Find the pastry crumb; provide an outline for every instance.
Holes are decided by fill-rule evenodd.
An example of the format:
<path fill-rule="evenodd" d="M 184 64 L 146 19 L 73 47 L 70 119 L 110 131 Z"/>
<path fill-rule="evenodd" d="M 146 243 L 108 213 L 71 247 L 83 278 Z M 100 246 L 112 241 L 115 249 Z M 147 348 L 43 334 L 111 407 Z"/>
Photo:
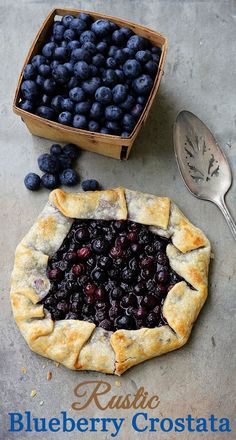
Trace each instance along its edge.
<path fill-rule="evenodd" d="M 22 374 L 26 374 L 27 373 L 27 369 L 24 367 L 22 367 L 21 370 Z"/>
<path fill-rule="evenodd" d="M 53 372 L 49 371 L 47 373 L 47 379 L 49 382 L 52 378 L 52 373 Z"/>
<path fill-rule="evenodd" d="M 45 363 L 42 367 L 44 370 L 46 367 Z"/>
<path fill-rule="evenodd" d="M 54 365 L 58 368 L 60 364 L 59 362 L 54 362 Z"/>
<path fill-rule="evenodd" d="M 30 396 L 33 397 L 35 397 L 37 394 L 37 392 L 34 388 L 31 392 Z"/>
<path fill-rule="evenodd" d="M 118 388 L 119 387 L 121 386 L 121 382 L 117 380 L 116 379 L 115 384 Z"/>
<path fill-rule="evenodd" d="M 211 259 L 215 259 L 213 258 L 215 257 L 213 252 L 211 252 L 210 257 Z"/>
<path fill-rule="evenodd" d="M 41 406 L 45 403 L 44 402 L 43 400 L 39 402 L 40 407 Z"/>

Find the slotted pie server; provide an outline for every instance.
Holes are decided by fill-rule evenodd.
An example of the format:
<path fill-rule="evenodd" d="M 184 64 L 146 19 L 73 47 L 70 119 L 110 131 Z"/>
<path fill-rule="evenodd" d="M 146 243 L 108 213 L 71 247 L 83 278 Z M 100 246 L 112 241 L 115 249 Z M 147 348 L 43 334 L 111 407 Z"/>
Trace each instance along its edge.
<path fill-rule="evenodd" d="M 178 115 L 174 127 L 174 145 L 176 158 L 180 172 L 187 187 L 192 194 L 198 198 L 210 201 L 214 203 L 219 207 L 227 222 L 235 240 L 236 240 L 236 225 L 225 203 L 225 195 L 229 189 L 232 183 L 232 176 L 228 161 L 218 145 L 214 137 L 208 128 L 199 118 L 189 111 L 181 111 Z"/>

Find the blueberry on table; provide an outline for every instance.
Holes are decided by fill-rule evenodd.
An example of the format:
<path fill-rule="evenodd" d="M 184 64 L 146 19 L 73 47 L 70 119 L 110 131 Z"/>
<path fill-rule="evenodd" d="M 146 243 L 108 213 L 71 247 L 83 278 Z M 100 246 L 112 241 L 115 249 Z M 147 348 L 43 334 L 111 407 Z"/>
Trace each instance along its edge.
<path fill-rule="evenodd" d="M 64 111 L 60 113 L 58 117 L 58 122 L 64 125 L 71 125 L 72 121 L 72 113 L 68 111 Z"/>
<path fill-rule="evenodd" d="M 39 189 L 41 184 L 41 180 L 39 176 L 35 173 L 28 173 L 25 177 L 24 179 L 24 183 L 27 189 L 34 191 L 35 191 Z"/>
<path fill-rule="evenodd" d="M 90 102 L 86 101 L 81 101 L 83 102 L 77 103 L 75 105 L 75 113 L 78 114 L 85 114 L 85 115 L 89 113 L 91 106 Z"/>
<path fill-rule="evenodd" d="M 87 42 L 91 42 L 95 44 L 96 44 L 97 40 L 96 35 L 93 31 L 87 30 L 88 31 L 84 31 L 80 36 L 80 43 L 83 44 Z"/>
<path fill-rule="evenodd" d="M 62 24 L 66 27 L 69 27 L 70 23 L 73 19 L 74 18 L 73 16 L 68 14 L 68 15 L 63 16 L 62 20 Z"/>
<path fill-rule="evenodd" d="M 73 112 L 74 106 L 74 105 L 73 101 L 69 98 L 63 98 L 62 102 L 61 103 L 61 109 L 65 111 Z"/>
<path fill-rule="evenodd" d="M 32 112 L 34 108 L 34 106 L 32 102 L 33 101 L 27 100 L 23 100 L 19 103 L 19 107 L 24 110 L 30 112 Z"/>
<path fill-rule="evenodd" d="M 111 31 L 110 21 L 104 19 L 100 19 L 92 23 L 91 28 L 91 29 L 96 35 L 100 37 L 104 37 L 110 33 Z"/>
<path fill-rule="evenodd" d="M 91 79 L 82 82 L 82 87 L 83 91 L 89 95 L 94 95 L 94 94 L 98 88 L 99 87 L 101 86 L 101 79 L 98 77 L 92 77 Z"/>
<path fill-rule="evenodd" d="M 47 106 L 40 106 L 36 108 L 35 114 L 38 116 L 45 118 L 45 119 L 54 120 L 55 116 L 55 113 L 53 109 Z"/>
<path fill-rule="evenodd" d="M 56 82 L 56 83 L 61 84 L 65 84 L 69 81 L 70 77 L 70 73 L 66 66 L 64 65 L 60 65 L 59 63 L 59 65 L 55 67 L 52 71 L 52 76 Z"/>
<path fill-rule="evenodd" d="M 136 60 L 141 63 L 142 63 L 142 64 L 147 62 L 152 59 L 152 55 L 150 51 L 148 50 L 140 50 L 142 51 L 138 51 L 135 55 Z"/>
<path fill-rule="evenodd" d="M 59 180 L 57 176 L 53 174 L 47 173 L 45 173 L 41 178 L 42 186 L 48 189 L 53 189 L 57 188 L 59 184 Z"/>
<path fill-rule="evenodd" d="M 112 90 L 113 98 L 113 102 L 116 104 L 118 104 L 125 101 L 127 97 L 127 92 L 126 87 L 122 84 L 117 84 Z"/>
<path fill-rule="evenodd" d="M 58 45 L 54 42 L 51 42 L 47 43 L 43 46 L 42 51 L 43 57 L 45 61 L 45 57 L 48 58 L 52 58 L 55 50 L 57 46 Z M 40 63 L 40 65 L 44 63 L 42 60 Z M 32 58 L 32 62 L 33 64 L 33 60 Z M 39 64 L 38 65 L 39 67 Z"/>
<path fill-rule="evenodd" d="M 63 148 L 63 154 L 67 156 L 71 159 L 73 160 L 77 158 L 79 154 L 79 148 L 74 144 L 73 144 L 69 143 L 71 144 L 66 144 Z"/>
<path fill-rule="evenodd" d="M 40 155 L 38 158 L 38 165 L 40 170 L 46 173 L 56 173 L 59 169 L 60 164 L 59 163 L 58 158 L 54 155 L 48 154 L 47 153 Z"/>
<path fill-rule="evenodd" d="M 37 71 L 36 67 L 32 64 L 27 64 L 24 69 L 24 73 L 23 75 L 25 80 L 34 79 L 35 79 L 36 75 L 37 75 Z"/>
<path fill-rule="evenodd" d="M 74 87 L 74 88 L 70 90 L 69 95 L 70 99 L 75 102 L 81 102 L 85 100 L 86 98 L 86 96 L 84 90 L 80 87 Z"/>
<path fill-rule="evenodd" d="M 91 71 L 90 67 L 87 62 L 83 61 L 78 61 L 74 66 L 74 73 L 77 78 L 84 80 L 90 77 Z"/>
<path fill-rule="evenodd" d="M 82 129 L 86 129 L 87 127 L 87 120 L 86 116 L 78 114 L 76 114 L 73 119 L 73 120 L 72 124 L 74 128 Z"/>
<path fill-rule="evenodd" d="M 88 124 L 88 130 L 94 132 L 99 132 L 100 128 L 99 123 L 97 121 L 91 120 L 90 120 Z"/>
<path fill-rule="evenodd" d="M 72 169 L 67 169 L 61 172 L 59 176 L 61 184 L 68 186 L 73 186 L 77 184 L 79 179 L 78 180 L 78 175 L 76 171 Z"/>
<path fill-rule="evenodd" d="M 63 99 L 64 98 L 60 95 L 57 95 L 53 97 L 51 101 L 51 108 L 53 108 L 57 113 L 61 112 L 62 108 L 61 106 Z"/>
<path fill-rule="evenodd" d="M 127 42 L 127 47 L 130 49 L 132 49 L 136 52 L 145 49 L 147 39 L 146 41 L 145 38 L 142 37 L 137 35 L 134 35 L 130 37 Z"/>
<path fill-rule="evenodd" d="M 102 104 L 108 104 L 112 102 L 112 93 L 110 88 L 104 86 L 100 86 L 96 91 L 95 96 L 96 101 L 100 102 Z"/>
<path fill-rule="evenodd" d="M 121 108 L 117 106 L 113 105 L 111 105 L 105 108 L 105 116 L 107 120 L 112 121 L 119 121 L 117 120 L 121 119 L 123 113 Z"/>
<path fill-rule="evenodd" d="M 66 154 L 61 154 L 58 158 L 60 165 L 60 170 L 62 170 L 67 169 L 72 167 L 72 159 L 68 156 Z M 64 153 L 64 151 L 62 152 Z"/>
<path fill-rule="evenodd" d="M 27 99 L 28 100 L 35 100 L 38 96 L 39 91 L 38 88 L 37 84 L 34 81 L 30 80 L 25 80 L 24 82 L 23 80 L 21 87 L 21 91 L 23 98 Z"/>
<path fill-rule="evenodd" d="M 129 59 L 124 63 L 123 68 L 124 73 L 127 78 L 135 78 L 139 76 L 141 72 L 141 66 L 139 62 L 137 60 L 133 59 Z"/>
<path fill-rule="evenodd" d="M 55 155 L 57 156 L 61 154 L 62 152 L 62 147 L 58 144 L 52 144 L 50 148 L 50 153 Z"/>
<path fill-rule="evenodd" d="M 149 94 L 153 85 L 153 81 L 151 77 L 149 75 L 145 74 L 144 74 L 133 80 L 132 86 L 134 91 L 139 95 L 145 95 Z"/>
<path fill-rule="evenodd" d="M 32 58 L 31 63 L 32 65 L 37 68 L 39 67 L 39 65 L 46 63 L 46 59 L 45 56 L 41 55 L 36 55 Z"/>
<path fill-rule="evenodd" d="M 94 191 L 99 189 L 99 184 L 97 180 L 93 179 L 87 179 L 89 180 L 84 180 L 81 184 L 83 191 Z"/>

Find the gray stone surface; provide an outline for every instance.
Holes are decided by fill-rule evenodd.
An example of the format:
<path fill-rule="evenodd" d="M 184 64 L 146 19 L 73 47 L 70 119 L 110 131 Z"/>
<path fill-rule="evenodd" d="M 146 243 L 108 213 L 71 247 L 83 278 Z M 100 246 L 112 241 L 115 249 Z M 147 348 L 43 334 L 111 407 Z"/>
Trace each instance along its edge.
<path fill-rule="evenodd" d="M 172 125 L 178 111 L 184 108 L 194 112 L 210 127 L 230 160 L 232 171 L 236 175 L 236 117 L 235 94 L 236 50 L 236 1 L 111 0 L 81 1 L 70 1 L 68 6 L 89 8 L 136 21 L 164 33 L 169 38 L 169 50 L 162 84 L 148 120 L 136 142 L 129 161 L 122 162 L 83 152 L 77 166 L 81 178 L 96 177 L 105 188 L 119 185 L 152 193 L 171 196 L 191 220 L 202 228 L 211 240 L 215 257 L 211 264 L 209 297 L 193 330 L 189 343 L 180 350 L 152 360 L 131 369 L 120 378 L 120 387 L 117 386 L 117 378 L 94 373 L 68 371 L 30 352 L 13 321 L 9 298 L 9 279 L 12 268 L 15 247 L 26 232 L 46 202 L 49 193 L 43 190 L 36 194 L 27 192 L 23 185 L 23 177 L 29 170 L 36 171 L 36 157 L 50 146 L 50 141 L 30 136 L 21 120 L 12 113 L 11 106 L 18 75 L 31 41 L 49 10 L 55 6 L 63 6 L 68 2 L 45 0 L 0 0 L 1 35 L 0 104 L 0 220 L 1 310 L 0 379 L 1 413 L 0 438 L 6 440 L 36 438 L 34 433 L 12 434 L 8 432 L 8 412 L 31 410 L 34 417 L 56 417 L 63 409 L 74 417 L 126 417 L 126 423 L 117 439 L 156 438 L 173 440 L 179 437 L 173 432 L 161 434 L 150 433 L 136 434 L 130 429 L 130 421 L 135 410 L 109 410 L 102 412 L 92 405 L 82 414 L 69 410 L 74 398 L 73 389 L 79 382 L 89 380 L 106 380 L 112 385 L 114 394 L 134 393 L 139 386 L 143 386 L 151 393 L 158 393 L 161 402 L 158 409 L 149 411 L 149 417 L 184 417 L 188 414 L 198 417 L 208 417 L 211 413 L 218 417 L 231 417 L 232 426 L 235 415 L 235 290 L 236 278 L 235 274 L 236 248 L 235 243 L 221 214 L 213 204 L 195 199 L 186 189 L 179 174 L 173 152 L 172 137 Z M 230 434 L 198 433 L 183 433 L 180 438 L 189 439 L 235 438 L 234 432 Z M 236 219 L 235 183 L 227 196 L 228 205 Z M 46 439 L 80 438 L 81 433 L 55 434 L 48 433 Z M 109 439 L 111 432 L 101 434 L 97 433 L 96 438 Z M 48 370 L 52 371 L 52 381 L 47 381 L 46 377 Z M 88 432 L 83 437 L 90 440 L 96 435 Z M 37 396 L 33 398 L 29 395 L 32 389 L 37 389 Z M 20 370 L 24 367 L 28 369 L 26 375 Z M 45 438 L 45 434 L 38 434 L 39 438 Z"/>

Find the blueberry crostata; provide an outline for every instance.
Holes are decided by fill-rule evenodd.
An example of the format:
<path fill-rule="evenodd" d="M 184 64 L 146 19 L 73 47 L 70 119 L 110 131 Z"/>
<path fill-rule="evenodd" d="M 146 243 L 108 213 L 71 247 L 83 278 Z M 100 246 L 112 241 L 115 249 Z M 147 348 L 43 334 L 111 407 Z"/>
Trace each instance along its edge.
<path fill-rule="evenodd" d="M 194 323 L 207 297 L 207 281 L 210 252 L 210 243 L 201 231 L 190 223 L 169 198 L 119 188 L 112 190 L 78 193 L 67 193 L 59 189 L 53 191 L 46 206 L 29 232 L 17 247 L 11 286 L 11 300 L 16 323 L 31 349 L 37 353 L 61 363 L 69 368 L 79 370 L 93 370 L 119 375 L 132 366 L 146 360 L 183 346 L 187 341 Z"/>

